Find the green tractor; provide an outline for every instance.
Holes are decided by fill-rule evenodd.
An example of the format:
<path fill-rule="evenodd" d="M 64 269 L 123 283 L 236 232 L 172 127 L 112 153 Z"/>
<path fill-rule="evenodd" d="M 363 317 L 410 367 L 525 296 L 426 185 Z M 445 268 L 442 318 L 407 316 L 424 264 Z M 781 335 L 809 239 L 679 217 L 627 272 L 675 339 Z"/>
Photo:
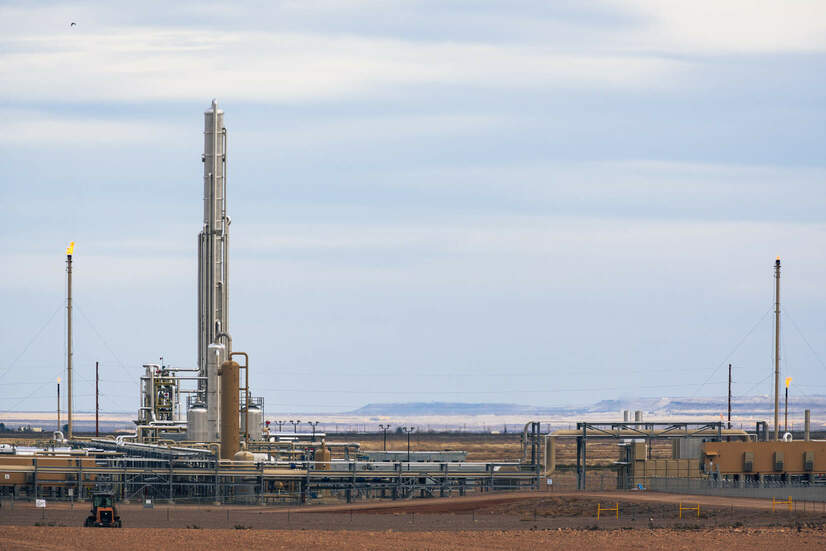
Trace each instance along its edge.
<path fill-rule="evenodd" d="M 114 503 L 114 498 L 112 493 L 93 493 L 91 514 L 86 519 L 84 523 L 84 527 L 107 527 L 122 528 L 122 523 Z"/>

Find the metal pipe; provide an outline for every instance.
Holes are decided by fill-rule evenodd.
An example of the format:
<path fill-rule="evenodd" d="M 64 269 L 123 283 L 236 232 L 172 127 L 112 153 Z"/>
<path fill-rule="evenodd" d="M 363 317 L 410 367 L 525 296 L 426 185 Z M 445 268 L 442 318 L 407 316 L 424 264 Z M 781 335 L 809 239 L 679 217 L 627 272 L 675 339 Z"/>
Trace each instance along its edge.
<path fill-rule="evenodd" d="M 780 364 L 780 267 L 781 269 L 780 257 L 778 256 L 775 263 L 775 278 L 776 282 L 775 295 L 775 359 L 774 396 L 774 439 L 779 441 L 779 396 Z"/>
<path fill-rule="evenodd" d="M 527 462 L 528 433 L 531 422 L 529 422 L 524 425 L 522 433 L 521 443 L 522 451 L 522 461 L 523 463 Z"/>
<path fill-rule="evenodd" d="M 716 437 L 720 435 L 727 436 L 740 437 L 744 439 L 748 438 L 748 433 L 739 429 L 723 429 L 719 431 L 715 429 L 691 430 L 687 431 L 683 430 L 638 430 L 619 429 L 609 431 L 605 430 L 588 434 L 588 438 L 614 438 L 618 437 L 641 438 L 645 436 L 652 437 L 698 437 L 711 436 Z M 553 437 L 582 437 L 582 430 L 564 429 L 555 431 L 549 435 Z"/>
<path fill-rule="evenodd" d="M 223 324 L 221 329 L 228 332 L 229 292 L 229 228 L 231 221 L 227 213 L 227 132 L 222 120 L 221 136 L 222 140 L 221 153 L 222 153 L 221 164 L 222 173 L 221 178 L 221 184 L 222 196 L 221 203 L 222 211 L 221 215 L 222 219 L 222 255 L 221 260 L 223 272 L 222 277 L 222 316 Z M 227 352 L 232 352 L 229 348 Z"/>
<path fill-rule="evenodd" d="M 226 344 L 226 348 L 229 358 L 232 354 L 232 338 L 230 334 L 226 332 L 222 331 L 217 333 L 215 337 L 215 342 L 218 343 L 220 339 L 224 338 L 227 342 Z"/>
<path fill-rule="evenodd" d="M 208 379 L 207 377 L 197 376 L 185 376 L 183 377 L 176 376 L 172 377 L 169 377 L 176 380 L 204 380 Z M 148 377 L 142 377 L 139 379 L 146 381 L 150 380 L 152 378 Z M 180 391 L 183 392 L 185 391 Z"/>

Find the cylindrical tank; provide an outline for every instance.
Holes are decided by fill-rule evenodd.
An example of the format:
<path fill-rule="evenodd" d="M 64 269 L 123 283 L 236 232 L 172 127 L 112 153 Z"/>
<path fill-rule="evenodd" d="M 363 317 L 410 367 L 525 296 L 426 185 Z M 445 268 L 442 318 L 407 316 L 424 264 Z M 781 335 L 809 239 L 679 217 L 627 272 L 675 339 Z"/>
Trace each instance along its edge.
<path fill-rule="evenodd" d="M 207 409 L 201 404 L 195 404 L 189 410 L 187 414 L 187 441 L 204 442 L 209 440 L 208 436 L 207 415 Z"/>
<path fill-rule="evenodd" d="M 246 450 L 240 450 L 233 455 L 232 459 L 235 461 L 254 461 L 254 454 Z"/>
<path fill-rule="evenodd" d="M 239 364 L 234 361 L 224 361 L 219 372 L 221 379 L 221 407 L 220 411 L 221 427 L 221 459 L 232 459 L 240 449 L 240 426 L 238 413 L 240 405 L 239 394 Z"/>
<path fill-rule="evenodd" d="M 627 423 L 630 422 L 630 411 L 628 410 L 624 410 L 623 413 L 623 422 Z"/>
<path fill-rule="evenodd" d="M 643 412 L 640 410 L 636 410 L 635 413 L 635 422 L 637 422 L 638 423 L 643 422 Z"/>
<path fill-rule="evenodd" d="M 247 414 L 249 421 L 249 431 L 248 431 L 250 440 L 258 441 L 262 439 L 263 412 L 255 405 L 250 404 Z M 244 413 L 243 409 L 240 413 L 241 434 L 247 432 Z"/>
<path fill-rule="evenodd" d="M 323 442 L 321 447 L 316 450 L 315 455 L 315 469 L 319 471 L 325 471 L 330 470 L 331 454 L 325 443 Z"/>

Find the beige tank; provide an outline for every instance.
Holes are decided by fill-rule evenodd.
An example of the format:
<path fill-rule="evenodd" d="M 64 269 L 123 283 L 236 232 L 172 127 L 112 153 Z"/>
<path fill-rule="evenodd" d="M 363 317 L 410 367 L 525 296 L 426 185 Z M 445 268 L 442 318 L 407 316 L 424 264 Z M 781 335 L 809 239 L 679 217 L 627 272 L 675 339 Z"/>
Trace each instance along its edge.
<path fill-rule="evenodd" d="M 237 452 L 232 457 L 233 461 L 254 461 L 254 454 L 246 450 L 241 450 Z"/>
<path fill-rule="evenodd" d="M 330 450 L 326 447 L 326 442 L 322 442 L 321 447 L 316 450 L 315 455 L 315 469 L 319 471 L 326 471 L 330 470 L 331 454 Z"/>
<path fill-rule="evenodd" d="M 240 447 L 240 424 L 238 413 L 240 405 L 239 392 L 239 364 L 234 361 L 224 361 L 221 366 L 219 373 L 221 380 L 221 407 L 220 414 L 221 436 L 221 459 L 232 459 Z"/>

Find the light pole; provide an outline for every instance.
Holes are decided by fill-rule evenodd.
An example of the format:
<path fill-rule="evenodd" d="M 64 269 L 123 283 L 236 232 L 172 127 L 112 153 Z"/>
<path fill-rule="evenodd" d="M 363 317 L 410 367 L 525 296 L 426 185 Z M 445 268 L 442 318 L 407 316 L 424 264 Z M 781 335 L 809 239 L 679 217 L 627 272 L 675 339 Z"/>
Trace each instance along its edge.
<path fill-rule="evenodd" d="M 389 424 L 379 424 L 379 428 L 384 432 L 383 438 L 384 446 L 383 445 L 384 451 L 387 451 L 387 430 L 392 426 Z"/>
<path fill-rule="evenodd" d="M 294 433 L 297 433 L 297 426 L 302 422 L 299 420 L 291 420 L 289 421 L 294 427 Z"/>
<path fill-rule="evenodd" d="M 415 427 L 401 427 L 403 431 L 407 433 L 407 461 L 409 464 L 410 460 L 410 435 L 414 430 L 415 432 Z"/>
<path fill-rule="evenodd" d="M 789 387 L 792 380 L 791 377 L 787 377 L 785 381 L 785 413 L 784 432 L 788 432 L 788 403 Z"/>
<path fill-rule="evenodd" d="M 279 433 L 283 431 L 282 430 L 283 425 L 287 422 L 284 420 L 277 420 L 274 422 L 278 425 L 278 429 Z"/>
<path fill-rule="evenodd" d="M 57 431 L 61 431 L 60 420 L 60 387 L 61 379 L 59 376 L 57 379 Z"/>
<path fill-rule="evenodd" d="M 314 421 L 313 423 L 312 421 L 307 423 L 312 427 L 312 437 L 313 441 L 315 441 L 316 427 L 319 423 L 318 421 Z"/>

